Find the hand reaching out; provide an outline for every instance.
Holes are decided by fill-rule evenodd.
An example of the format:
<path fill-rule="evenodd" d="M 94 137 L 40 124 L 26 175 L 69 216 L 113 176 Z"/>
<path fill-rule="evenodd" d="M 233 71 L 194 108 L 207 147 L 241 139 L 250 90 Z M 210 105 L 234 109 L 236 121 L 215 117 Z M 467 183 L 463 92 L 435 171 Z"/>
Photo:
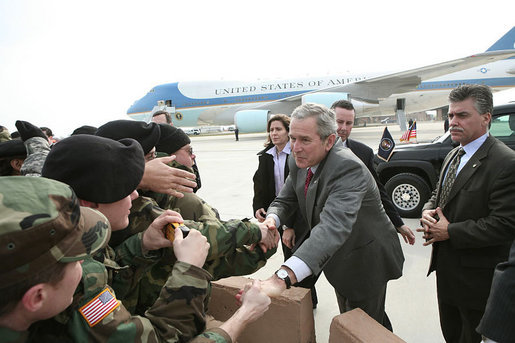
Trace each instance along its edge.
<path fill-rule="evenodd" d="M 193 181 L 196 177 L 195 175 L 186 171 L 176 168 L 171 167 L 167 164 L 176 159 L 174 155 L 168 157 L 156 158 L 146 163 L 143 177 L 138 188 L 143 189 L 148 189 L 160 193 L 168 194 L 181 199 L 184 195 L 181 193 L 192 193 L 197 184 Z"/>

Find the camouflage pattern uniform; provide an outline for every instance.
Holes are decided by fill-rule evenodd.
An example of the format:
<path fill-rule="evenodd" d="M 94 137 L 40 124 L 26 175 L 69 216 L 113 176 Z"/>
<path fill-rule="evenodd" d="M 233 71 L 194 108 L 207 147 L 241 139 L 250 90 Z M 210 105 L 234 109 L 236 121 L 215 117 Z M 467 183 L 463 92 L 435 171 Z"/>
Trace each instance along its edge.
<path fill-rule="evenodd" d="M 31 336 L 34 342 L 112 342 L 118 341 L 129 342 L 190 342 L 200 343 L 209 342 L 231 342 L 230 338 L 224 330 L 218 328 L 210 329 L 197 336 L 205 327 L 205 303 L 207 299 L 210 275 L 202 269 L 183 262 L 176 262 L 173 267 L 172 272 L 161 291 L 158 298 L 146 312 L 143 316 L 134 316 L 121 304 L 99 322 L 90 327 L 80 310 L 84 306 L 107 289 L 116 297 L 115 293 L 109 285 L 109 268 L 104 264 L 89 257 L 83 264 L 83 277 L 75 294 L 73 303 L 66 311 L 50 320 L 40 322 L 31 327 Z"/>
<path fill-rule="evenodd" d="M 205 305 L 208 299 L 211 276 L 204 270 L 183 262 L 175 262 L 153 301 L 140 316 L 133 316 L 123 304 L 115 308 L 100 321 L 92 326 L 81 312 L 82 308 L 108 289 L 117 300 L 122 300 L 135 287 L 147 268 L 151 266 L 161 256 L 158 252 L 154 257 L 142 256 L 141 242 L 142 232 L 128 238 L 114 250 L 109 246 L 92 258 L 86 259 L 82 265 L 83 277 L 75 293 L 72 305 L 65 311 L 52 319 L 38 323 L 31 328 L 31 337 L 38 342 L 73 342 L 104 342 L 118 339 L 129 342 L 185 342 L 193 339 L 193 342 L 230 342 L 230 338 L 224 331 L 218 328 L 207 331 L 194 338 L 205 329 Z"/>
<path fill-rule="evenodd" d="M 274 254 L 277 249 L 269 250 L 265 255 L 259 247 L 251 251 L 245 246 L 261 241 L 261 233 L 259 227 L 246 219 L 238 220 L 220 221 L 215 217 L 206 215 L 201 217 L 198 222 L 185 219 L 184 223 L 187 227 L 196 229 L 204 235 L 210 244 L 210 249 L 203 268 L 212 274 L 215 280 L 225 277 L 251 274 L 266 264 L 267 258 Z M 141 314 L 154 302 L 161 288 L 168 276 L 176 259 L 172 249 L 164 249 L 164 255 L 141 280 L 139 287 L 134 288 L 127 297 L 122 300 L 127 308 L 133 313 Z M 145 230 L 164 210 L 157 206 L 156 202 L 152 199 L 140 196 L 132 202 L 129 227 L 123 231 L 129 236 Z"/>
<path fill-rule="evenodd" d="M 106 245 L 110 237 L 110 227 L 107 218 L 96 210 L 79 206 L 77 197 L 68 185 L 57 181 L 44 178 L 28 178 L 16 176 L 0 178 L 0 241 L 8 247 L 0 249 L 0 258 L 3 262 L 0 268 L 0 292 L 8 287 L 22 287 L 24 281 L 58 263 L 69 263 L 91 258 L 90 254 L 95 253 Z M 29 331 L 20 332 L 5 328 L 0 326 L 0 342 L 22 342 L 29 341 Z"/>
<path fill-rule="evenodd" d="M 24 142 L 27 150 L 27 157 L 24 162 L 21 169 L 21 175 L 28 176 L 40 176 L 43 165 L 48 154 L 50 150 L 50 146 L 48 140 L 41 137 L 32 137 Z"/>
<path fill-rule="evenodd" d="M 14 341 L 43 342 L 102 342 L 113 341 L 136 342 L 183 342 L 208 343 L 231 342 L 230 338 L 222 329 L 214 328 L 201 333 L 205 328 L 205 308 L 211 276 L 204 270 L 183 262 L 176 261 L 154 300 L 144 316 L 132 316 L 122 304 L 116 307 L 100 321 L 91 327 L 79 310 L 108 289 L 116 300 L 118 291 L 122 297 L 137 285 L 146 268 L 152 265 L 160 255 L 153 256 L 143 256 L 141 246 L 142 232 L 130 237 L 114 249 L 107 247 L 92 258 L 87 258 L 82 265 L 83 271 L 82 279 L 75 293 L 72 305 L 63 312 L 53 318 L 33 324 L 30 329 L 30 335 L 27 340 L 26 333 L 12 333 L 8 329 L 0 338 L 1 343 L 4 336 Z M 38 137 L 32 137 L 25 142 L 29 155 L 35 156 L 29 168 L 35 176 L 40 176 L 44 161 L 49 151 L 48 142 Z"/>

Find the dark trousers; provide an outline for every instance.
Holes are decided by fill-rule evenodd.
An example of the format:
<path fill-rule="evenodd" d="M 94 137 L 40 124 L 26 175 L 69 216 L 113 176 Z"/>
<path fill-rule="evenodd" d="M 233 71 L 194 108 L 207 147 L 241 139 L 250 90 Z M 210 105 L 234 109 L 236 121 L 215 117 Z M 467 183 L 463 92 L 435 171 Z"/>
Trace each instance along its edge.
<path fill-rule="evenodd" d="M 475 330 L 479 323 L 483 315 L 483 311 L 467 308 L 464 306 L 458 306 L 446 303 L 439 298 L 438 300 L 440 320 L 441 327 L 443 335 L 447 343 L 477 343 L 481 342 L 481 336 Z"/>
<path fill-rule="evenodd" d="M 342 313 L 358 308 L 362 309 L 366 313 L 375 320 L 382 325 L 388 330 L 394 332 L 390 321 L 385 311 L 385 305 L 386 289 L 387 285 L 385 284 L 382 290 L 375 296 L 365 299 L 358 301 L 356 301 L 349 299 L 335 291 L 340 311 Z"/>

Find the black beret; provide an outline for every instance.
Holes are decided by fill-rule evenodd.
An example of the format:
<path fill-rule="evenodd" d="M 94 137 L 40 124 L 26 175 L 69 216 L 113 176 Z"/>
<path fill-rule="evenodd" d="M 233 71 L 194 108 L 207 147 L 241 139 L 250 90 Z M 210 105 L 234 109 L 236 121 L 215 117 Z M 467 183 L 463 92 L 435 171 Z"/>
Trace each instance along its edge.
<path fill-rule="evenodd" d="M 124 138 L 130 138 L 134 139 L 140 143 L 143 149 L 145 155 L 149 153 L 159 140 L 160 134 L 159 126 L 155 122 L 146 123 L 142 121 L 122 120 L 116 120 L 107 123 L 99 127 L 95 135 L 116 140 Z"/>
<path fill-rule="evenodd" d="M 84 134 L 95 135 L 97 128 L 93 126 L 85 125 L 82 126 L 77 128 L 73 131 L 71 135 Z"/>
<path fill-rule="evenodd" d="M 26 156 L 26 149 L 23 141 L 19 140 L 10 140 L 8 141 L 0 142 L 0 158 L 6 158 L 20 156 Z"/>
<path fill-rule="evenodd" d="M 131 194 L 138 186 L 143 176 L 145 163 L 142 147 L 134 139 L 123 139 L 119 141 L 91 135 L 75 135 L 62 140 L 55 144 L 46 158 L 42 171 L 42 176 L 69 184 L 80 199 L 98 203 L 112 203 L 120 200 Z"/>
<path fill-rule="evenodd" d="M 156 152 L 163 152 L 168 154 L 168 155 L 172 154 L 191 142 L 190 138 L 184 133 L 184 131 L 168 124 L 159 124 L 161 131 L 161 136 L 158 143 L 156 145 Z"/>

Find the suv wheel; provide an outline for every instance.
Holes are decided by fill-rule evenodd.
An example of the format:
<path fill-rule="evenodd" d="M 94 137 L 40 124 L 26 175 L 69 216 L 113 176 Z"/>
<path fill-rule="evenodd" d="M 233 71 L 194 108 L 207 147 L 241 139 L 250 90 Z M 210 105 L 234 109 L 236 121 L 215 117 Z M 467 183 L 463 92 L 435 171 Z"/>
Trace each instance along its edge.
<path fill-rule="evenodd" d="M 414 218 L 420 217 L 422 208 L 429 198 L 431 192 L 430 188 L 423 178 L 415 174 L 409 173 L 402 173 L 392 177 L 392 178 L 388 180 L 385 186 L 386 189 L 398 211 L 401 217 Z"/>

